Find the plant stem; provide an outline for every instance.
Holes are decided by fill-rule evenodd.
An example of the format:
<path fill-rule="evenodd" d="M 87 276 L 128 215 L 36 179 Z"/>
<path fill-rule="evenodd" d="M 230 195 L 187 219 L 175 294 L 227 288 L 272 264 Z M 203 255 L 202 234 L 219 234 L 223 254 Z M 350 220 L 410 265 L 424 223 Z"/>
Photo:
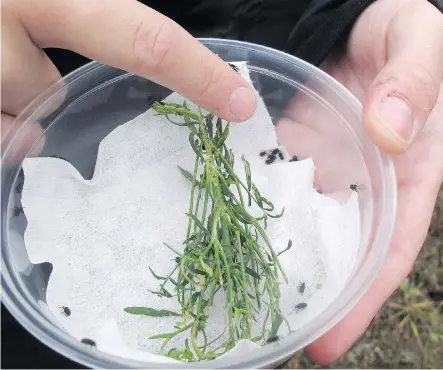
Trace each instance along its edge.
<path fill-rule="evenodd" d="M 265 338 L 265 334 L 269 329 L 276 334 L 281 324 L 285 320 L 280 311 L 279 304 L 280 295 L 279 280 L 280 274 L 287 283 L 286 275 L 265 231 L 267 218 L 281 218 L 284 212 L 273 214 L 274 205 L 264 197 L 253 183 L 251 169 L 247 160 L 242 156 L 246 177 L 246 185 L 234 171 L 234 153 L 227 148 L 225 142 L 229 134 L 229 123 L 224 124 L 218 117 L 214 126 L 214 116 L 208 115 L 204 116 L 200 110 L 196 113 L 191 111 L 186 104 L 156 103 L 152 106 L 158 115 L 165 115 L 172 124 L 188 127 L 190 131 L 189 142 L 196 155 L 192 173 L 181 168 L 182 173 L 192 182 L 186 236 L 182 253 L 169 246 L 180 258 L 179 262 L 161 285 L 162 290 L 169 281 L 173 285 L 182 309 L 182 322 L 177 323 L 178 331 L 152 337 L 165 339 L 161 347 L 162 354 L 171 339 L 181 333 L 189 331 L 190 338 L 185 340 L 185 349 L 168 351 L 171 357 L 189 360 L 205 360 L 212 359 L 233 348 L 237 340 Z M 204 328 L 209 318 L 205 310 L 213 304 L 215 295 L 221 290 L 225 294 L 228 318 L 225 329 L 219 337 L 208 339 Z M 263 322 L 261 337 L 250 338 L 255 312 L 259 313 L 262 306 L 261 285 L 267 297 L 267 313 Z M 257 205 L 262 213 L 259 217 L 253 217 L 247 208 L 243 192 L 247 195 L 247 206 Z M 183 117 L 184 123 L 173 121 L 170 116 Z M 201 346 L 197 344 L 200 332 L 205 343 Z M 178 269 L 176 281 L 171 282 L 172 274 Z M 215 349 L 210 348 L 220 340 Z M 202 177 L 196 179 L 200 171 Z"/>

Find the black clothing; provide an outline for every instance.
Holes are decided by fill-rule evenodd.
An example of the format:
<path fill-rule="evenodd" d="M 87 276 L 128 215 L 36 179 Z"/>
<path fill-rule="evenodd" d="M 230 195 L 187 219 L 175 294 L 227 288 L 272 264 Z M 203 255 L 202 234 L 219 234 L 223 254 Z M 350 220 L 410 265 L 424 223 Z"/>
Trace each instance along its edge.
<path fill-rule="evenodd" d="M 212 37 L 233 39 L 252 42 L 288 52 L 315 65 L 319 65 L 331 50 L 335 47 L 345 43 L 349 32 L 358 17 L 374 0 L 175 0 L 143 0 L 141 2 L 157 10 L 175 21 L 196 37 Z M 66 50 L 47 49 L 47 53 L 63 75 L 67 74 L 89 61 L 87 58 Z M 428 0 L 437 7 L 443 12 L 443 0 Z"/>

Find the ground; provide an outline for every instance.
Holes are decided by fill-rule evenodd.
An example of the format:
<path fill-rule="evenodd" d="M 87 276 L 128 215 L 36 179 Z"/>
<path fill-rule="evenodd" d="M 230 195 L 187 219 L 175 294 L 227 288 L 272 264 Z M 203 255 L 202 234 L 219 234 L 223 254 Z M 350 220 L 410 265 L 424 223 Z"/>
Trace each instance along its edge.
<path fill-rule="evenodd" d="M 328 368 L 443 368 L 443 186 L 442 186 L 425 243 L 416 262 L 414 269 L 402 285 L 385 304 L 361 339 L 339 360 Z M 280 368 L 317 368 L 301 351 L 295 355 L 293 359 L 284 364 Z"/>

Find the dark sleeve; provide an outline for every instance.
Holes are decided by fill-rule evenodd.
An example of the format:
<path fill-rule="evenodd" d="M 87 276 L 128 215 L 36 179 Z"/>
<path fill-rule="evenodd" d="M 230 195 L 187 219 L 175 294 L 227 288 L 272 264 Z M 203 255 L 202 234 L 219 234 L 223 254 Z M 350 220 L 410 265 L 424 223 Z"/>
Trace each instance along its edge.
<path fill-rule="evenodd" d="M 302 59 L 310 63 L 318 66 L 334 48 L 339 47 L 345 44 L 353 25 L 364 10 L 376 0 L 312 0 L 311 4 L 293 28 L 285 51 Z M 443 11 L 443 0 L 428 0 L 441 11 Z"/>

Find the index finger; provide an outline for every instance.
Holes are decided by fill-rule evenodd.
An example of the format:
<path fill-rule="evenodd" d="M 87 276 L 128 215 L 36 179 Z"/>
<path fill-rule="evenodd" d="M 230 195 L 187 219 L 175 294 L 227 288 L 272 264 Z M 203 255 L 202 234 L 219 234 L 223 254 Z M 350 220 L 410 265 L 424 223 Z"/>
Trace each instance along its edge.
<path fill-rule="evenodd" d="M 173 90 L 188 98 L 200 106 L 230 121 L 242 121 L 252 116 L 256 107 L 256 100 L 254 92 L 247 82 L 216 55 L 200 43 L 181 27 L 170 19 L 150 8 L 134 0 L 76 0 L 39 1 L 23 0 L 10 3 L 19 13 L 19 18 L 35 43 L 42 47 L 55 47 L 69 49 L 105 64 L 128 71 L 152 80 Z"/>

